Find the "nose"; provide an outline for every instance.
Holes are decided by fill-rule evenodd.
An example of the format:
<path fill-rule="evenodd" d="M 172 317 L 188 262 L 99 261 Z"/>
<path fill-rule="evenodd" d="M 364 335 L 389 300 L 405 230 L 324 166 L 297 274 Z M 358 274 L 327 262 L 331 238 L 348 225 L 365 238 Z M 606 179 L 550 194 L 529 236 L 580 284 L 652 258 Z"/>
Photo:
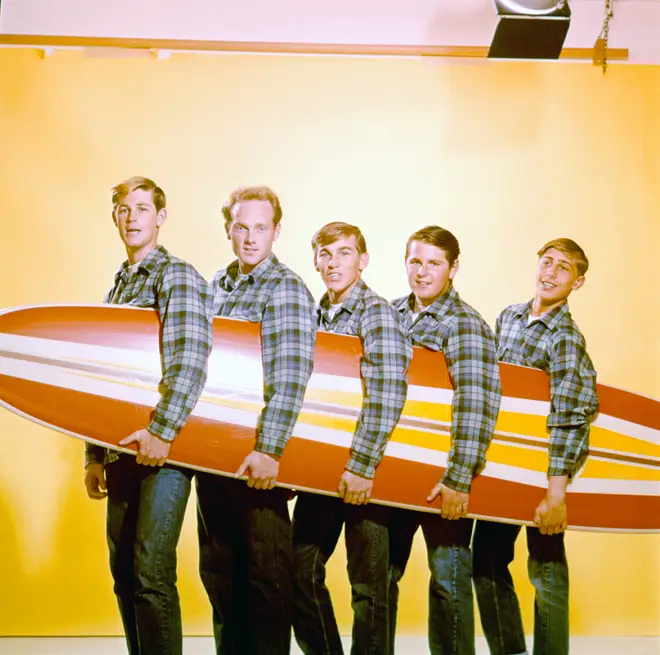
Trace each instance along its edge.
<path fill-rule="evenodd" d="M 245 242 L 246 244 L 250 244 L 254 243 L 255 239 L 254 237 L 254 233 L 250 231 L 246 232 Z"/>

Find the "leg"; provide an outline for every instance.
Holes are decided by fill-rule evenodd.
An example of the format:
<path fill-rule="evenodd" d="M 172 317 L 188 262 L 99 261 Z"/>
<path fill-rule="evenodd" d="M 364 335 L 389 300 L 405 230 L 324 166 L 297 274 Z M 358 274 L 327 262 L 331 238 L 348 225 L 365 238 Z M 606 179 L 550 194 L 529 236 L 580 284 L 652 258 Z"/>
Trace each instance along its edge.
<path fill-rule="evenodd" d="M 241 522 L 237 528 L 241 530 L 244 540 L 246 573 L 245 584 L 240 586 L 239 593 L 243 594 L 246 610 L 243 614 L 243 632 L 251 637 L 252 649 L 240 649 L 241 655 L 288 655 L 291 643 L 293 591 L 293 555 L 291 525 L 287 502 L 288 492 L 278 488 L 266 491 L 249 488 L 243 480 L 234 480 L 238 488 L 239 507 L 241 511 Z"/>
<path fill-rule="evenodd" d="M 326 563 L 334 551 L 342 529 L 344 513 L 343 503 L 339 498 L 311 494 L 300 493 L 296 501 L 293 524 L 294 570 L 294 605 L 293 624 L 295 637 L 305 655 L 342 655 L 343 650 L 329 592 L 325 583 Z"/>
<path fill-rule="evenodd" d="M 439 516 L 428 514 L 422 518 L 422 527 L 427 547 L 429 568 L 431 575 L 429 586 L 429 647 L 432 655 L 475 655 L 474 615 L 474 604 L 472 590 L 472 569 L 470 547 L 473 525 L 473 519 L 446 520 Z"/>
<path fill-rule="evenodd" d="M 121 455 L 119 460 L 106 466 L 106 474 L 108 494 L 107 501 L 107 541 L 109 549 L 110 570 L 114 581 L 114 592 L 116 596 L 125 633 L 129 655 L 136 655 L 140 654 L 135 612 L 135 590 L 133 566 L 133 559 L 139 498 L 139 472 L 133 456 Z"/>
<path fill-rule="evenodd" d="M 363 506 L 346 506 L 345 533 L 348 560 L 347 565 L 352 594 L 352 605 L 354 616 L 351 655 L 387 655 L 389 638 L 388 622 L 389 604 L 388 596 L 389 580 L 389 519 L 392 511 L 384 506 L 369 504 Z"/>
<path fill-rule="evenodd" d="M 239 557 L 243 551 L 238 528 L 238 514 L 235 510 L 234 496 L 236 481 L 221 476 L 205 473 L 198 473 L 196 477 L 198 502 L 197 509 L 200 577 L 212 607 L 212 621 L 217 655 L 240 655 L 242 635 L 239 618 L 241 611 L 237 606 L 234 598 L 236 577 L 241 573 L 242 566 Z"/>
<path fill-rule="evenodd" d="M 395 638 L 399 592 L 399 583 L 403 576 L 411 553 L 414 536 L 420 524 L 421 514 L 413 511 L 397 509 L 393 509 L 390 520 L 389 527 L 390 562 L 389 568 L 389 655 L 395 655 Z"/>
<path fill-rule="evenodd" d="M 140 503 L 138 511 L 133 566 L 135 578 L 135 609 L 141 654 L 156 653 L 163 655 L 181 655 L 183 647 L 180 603 L 176 585 L 177 575 L 177 559 L 176 552 L 190 491 L 193 472 L 167 465 L 157 469 L 140 465 Z"/>
<path fill-rule="evenodd" d="M 473 542 L 473 575 L 482 626 L 492 655 L 510 655 L 527 653 L 520 609 L 512 578 L 508 568 L 514 557 L 515 541 L 520 531 L 520 526 L 487 521 L 477 521 Z"/>
<path fill-rule="evenodd" d="M 529 554 L 528 569 L 530 580 L 535 588 L 534 655 L 567 655 L 569 651 L 569 580 L 563 533 L 554 535 L 542 535 L 537 528 L 527 527 L 527 533 Z"/>

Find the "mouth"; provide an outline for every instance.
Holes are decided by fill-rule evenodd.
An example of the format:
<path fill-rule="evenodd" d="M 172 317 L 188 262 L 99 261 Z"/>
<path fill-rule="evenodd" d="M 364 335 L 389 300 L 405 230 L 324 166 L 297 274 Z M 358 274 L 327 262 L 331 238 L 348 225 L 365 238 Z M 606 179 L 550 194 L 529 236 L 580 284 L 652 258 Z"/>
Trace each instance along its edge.
<path fill-rule="evenodd" d="M 544 281 L 541 281 L 541 285 L 544 289 L 549 290 L 555 289 L 556 287 L 556 285 L 552 283 Z"/>
<path fill-rule="evenodd" d="M 341 275 L 338 273 L 329 273 L 327 276 L 328 279 L 333 281 L 337 281 L 341 279 Z"/>

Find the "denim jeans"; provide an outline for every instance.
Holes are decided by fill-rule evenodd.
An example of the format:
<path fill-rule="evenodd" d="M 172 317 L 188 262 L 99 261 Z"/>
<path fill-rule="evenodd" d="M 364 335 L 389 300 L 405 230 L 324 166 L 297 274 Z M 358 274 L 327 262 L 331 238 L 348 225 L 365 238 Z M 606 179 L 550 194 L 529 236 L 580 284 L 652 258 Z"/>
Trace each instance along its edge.
<path fill-rule="evenodd" d="M 294 631 L 297 642 L 306 655 L 341 655 L 343 651 L 330 595 L 325 583 L 326 565 L 334 551 L 344 526 L 347 552 L 347 566 L 352 595 L 353 622 L 351 655 L 388 655 L 388 566 L 389 544 L 388 522 L 391 509 L 371 504 L 360 506 L 347 505 L 340 498 L 301 493 L 296 500 L 293 525 L 294 559 Z"/>
<path fill-rule="evenodd" d="M 122 454 L 118 460 L 106 466 L 107 491 L 107 537 L 114 587 L 125 632 L 129 654 L 134 655 L 182 655 L 182 630 L 179 598 L 176 586 L 176 551 L 190 490 L 193 472 L 167 465 L 160 468 L 137 465 L 135 456 Z"/>
<path fill-rule="evenodd" d="M 421 525 L 427 548 L 428 565 L 430 570 L 428 631 L 430 655 L 475 655 L 474 606 L 472 589 L 470 543 L 473 525 L 472 519 L 446 520 L 435 514 L 396 509 L 390 523 L 390 555 L 389 588 L 390 604 L 389 616 L 390 626 L 390 654 L 394 655 L 394 646 L 399 592 L 398 584 L 403 576 L 411 551 L 414 535 Z"/>
<path fill-rule="evenodd" d="M 287 503 L 287 491 L 277 488 L 266 491 L 249 488 L 245 481 L 204 473 L 197 473 L 198 515 L 198 533 L 200 552 L 200 575 L 211 604 L 216 651 L 217 655 L 286 655 L 290 652 L 293 596 L 291 526 Z"/>
<path fill-rule="evenodd" d="M 520 530 L 520 526 L 478 520 L 473 543 L 474 583 L 484 632 L 492 655 L 507 655 L 527 653 L 518 599 L 508 567 L 513 560 L 515 542 Z M 569 589 L 568 570 L 564 542 L 564 533 L 553 535 L 542 535 L 537 528 L 527 527 L 528 552 L 528 573 L 535 590 L 534 637 L 533 655 L 567 655 L 569 651 L 569 612 L 568 599 Z"/>

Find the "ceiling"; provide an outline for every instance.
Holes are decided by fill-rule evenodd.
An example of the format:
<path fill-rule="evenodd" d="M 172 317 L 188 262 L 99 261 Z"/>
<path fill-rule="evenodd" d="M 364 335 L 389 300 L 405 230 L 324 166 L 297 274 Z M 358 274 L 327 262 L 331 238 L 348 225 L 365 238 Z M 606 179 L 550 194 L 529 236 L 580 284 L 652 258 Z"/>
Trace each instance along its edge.
<path fill-rule="evenodd" d="M 498 20 L 492 0 L 317 0 L 113 0 L 105 3 L 106 9 L 99 12 L 100 3 L 87 0 L 2 0 L 0 12 L 0 34 L 16 34 L 223 41 L 334 44 L 384 44 L 405 45 L 488 46 Z M 610 48 L 629 48 L 629 62 L 660 64 L 660 0 L 614 0 L 615 15 L 610 34 Z M 591 48 L 603 24 L 605 0 L 570 0 L 572 19 L 564 47 Z"/>

